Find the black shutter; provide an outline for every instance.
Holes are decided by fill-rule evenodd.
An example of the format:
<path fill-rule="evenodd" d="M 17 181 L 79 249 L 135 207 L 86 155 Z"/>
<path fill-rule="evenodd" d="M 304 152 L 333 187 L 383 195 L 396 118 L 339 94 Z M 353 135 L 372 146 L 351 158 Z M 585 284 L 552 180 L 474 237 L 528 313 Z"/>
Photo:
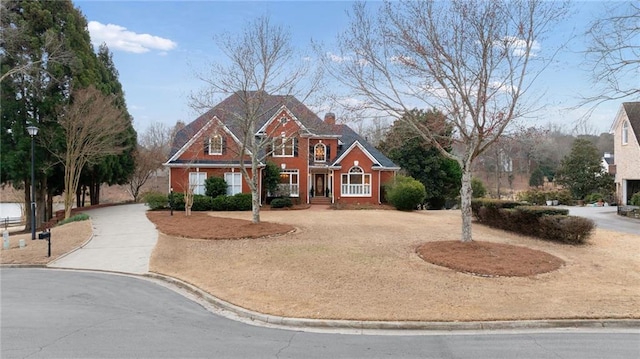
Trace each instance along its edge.
<path fill-rule="evenodd" d="M 293 138 L 294 152 L 294 157 L 298 157 L 298 140 L 297 138 Z"/>
<path fill-rule="evenodd" d="M 309 146 L 309 160 L 310 162 L 314 162 L 315 161 L 315 157 L 314 146 Z"/>
<path fill-rule="evenodd" d="M 331 151 L 330 149 L 331 147 L 327 145 L 326 148 L 326 161 L 329 162 L 331 158 Z"/>
<path fill-rule="evenodd" d="M 203 142 L 203 150 L 204 154 L 208 154 L 209 152 L 209 143 L 210 139 L 206 138 L 205 138 Z"/>
<path fill-rule="evenodd" d="M 272 149 L 272 141 L 269 141 L 266 146 L 266 151 L 265 155 L 268 156 L 266 157 L 273 156 Z"/>
<path fill-rule="evenodd" d="M 225 154 L 227 149 L 227 142 L 226 137 L 222 137 L 222 154 Z"/>

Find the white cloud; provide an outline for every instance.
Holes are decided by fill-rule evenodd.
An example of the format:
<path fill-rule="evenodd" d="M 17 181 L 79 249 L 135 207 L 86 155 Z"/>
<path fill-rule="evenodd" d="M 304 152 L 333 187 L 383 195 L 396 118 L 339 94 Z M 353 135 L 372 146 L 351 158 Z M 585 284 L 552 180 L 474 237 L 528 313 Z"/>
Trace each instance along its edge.
<path fill-rule="evenodd" d="M 145 53 L 154 50 L 159 50 L 163 52 L 174 49 L 178 44 L 172 40 L 148 34 L 139 34 L 128 30 L 124 27 L 118 25 L 110 24 L 106 25 L 96 21 L 90 21 L 88 24 L 88 29 L 91 35 L 92 43 L 98 45 L 102 43 L 106 43 L 110 50 L 118 50 L 135 53 Z"/>
<path fill-rule="evenodd" d="M 512 54 L 516 56 L 523 56 L 526 54 L 527 46 L 527 42 L 523 39 L 511 36 L 506 36 L 500 41 L 496 41 L 495 46 L 502 48 L 506 48 L 511 50 Z M 534 40 L 531 45 L 530 56 L 536 56 L 537 52 L 539 52 L 541 48 L 540 43 Z"/>
<path fill-rule="evenodd" d="M 351 58 L 348 56 L 341 56 L 334 54 L 330 52 L 327 52 L 327 57 L 332 61 L 337 63 L 341 63 L 347 61 L 351 61 Z"/>

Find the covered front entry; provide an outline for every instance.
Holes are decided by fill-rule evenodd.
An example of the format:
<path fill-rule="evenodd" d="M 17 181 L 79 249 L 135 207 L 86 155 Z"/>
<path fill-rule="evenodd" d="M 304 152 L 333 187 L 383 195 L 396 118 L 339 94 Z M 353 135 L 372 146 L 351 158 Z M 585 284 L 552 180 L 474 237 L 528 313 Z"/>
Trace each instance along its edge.
<path fill-rule="evenodd" d="M 325 174 L 317 174 L 317 173 L 313 175 L 313 196 L 316 197 L 325 197 L 327 193 L 326 188 L 327 190 L 327 175 Z"/>

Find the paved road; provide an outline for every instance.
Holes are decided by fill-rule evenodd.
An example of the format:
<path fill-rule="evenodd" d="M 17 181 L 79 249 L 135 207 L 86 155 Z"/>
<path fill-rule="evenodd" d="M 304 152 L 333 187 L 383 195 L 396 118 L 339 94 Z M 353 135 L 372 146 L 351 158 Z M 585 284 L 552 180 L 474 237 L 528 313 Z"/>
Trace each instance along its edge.
<path fill-rule="evenodd" d="M 617 207 L 613 206 L 601 207 L 594 207 L 586 206 L 582 207 L 574 206 L 563 206 L 561 207 L 569 209 L 570 215 L 580 216 L 594 220 L 599 228 L 640 235 L 640 220 L 625 217 L 617 215 Z"/>
<path fill-rule="evenodd" d="M 34 269 L 0 269 L 1 303 L 1 358 L 128 358 L 139 357 L 162 358 L 433 358 L 582 358 L 638 358 L 640 354 L 640 330 L 561 330 L 554 332 L 444 333 L 427 335 L 347 335 L 308 333 L 258 327 L 219 317 L 194 302 L 171 290 L 144 279 L 103 273 Z"/>

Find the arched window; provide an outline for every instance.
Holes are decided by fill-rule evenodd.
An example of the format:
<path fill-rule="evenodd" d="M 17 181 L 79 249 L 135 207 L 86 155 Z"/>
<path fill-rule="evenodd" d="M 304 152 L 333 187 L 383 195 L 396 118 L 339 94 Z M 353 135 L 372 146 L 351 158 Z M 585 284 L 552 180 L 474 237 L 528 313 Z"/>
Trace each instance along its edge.
<path fill-rule="evenodd" d="M 625 145 L 628 143 L 629 121 L 624 121 L 622 128 L 622 144 Z"/>
<path fill-rule="evenodd" d="M 362 168 L 358 166 L 355 166 L 350 168 L 349 172 L 341 175 L 341 195 L 347 197 L 371 197 L 371 175 L 364 172 Z"/>
<path fill-rule="evenodd" d="M 314 146 L 314 161 L 317 162 L 326 162 L 326 147 L 323 143 L 319 143 Z"/>

